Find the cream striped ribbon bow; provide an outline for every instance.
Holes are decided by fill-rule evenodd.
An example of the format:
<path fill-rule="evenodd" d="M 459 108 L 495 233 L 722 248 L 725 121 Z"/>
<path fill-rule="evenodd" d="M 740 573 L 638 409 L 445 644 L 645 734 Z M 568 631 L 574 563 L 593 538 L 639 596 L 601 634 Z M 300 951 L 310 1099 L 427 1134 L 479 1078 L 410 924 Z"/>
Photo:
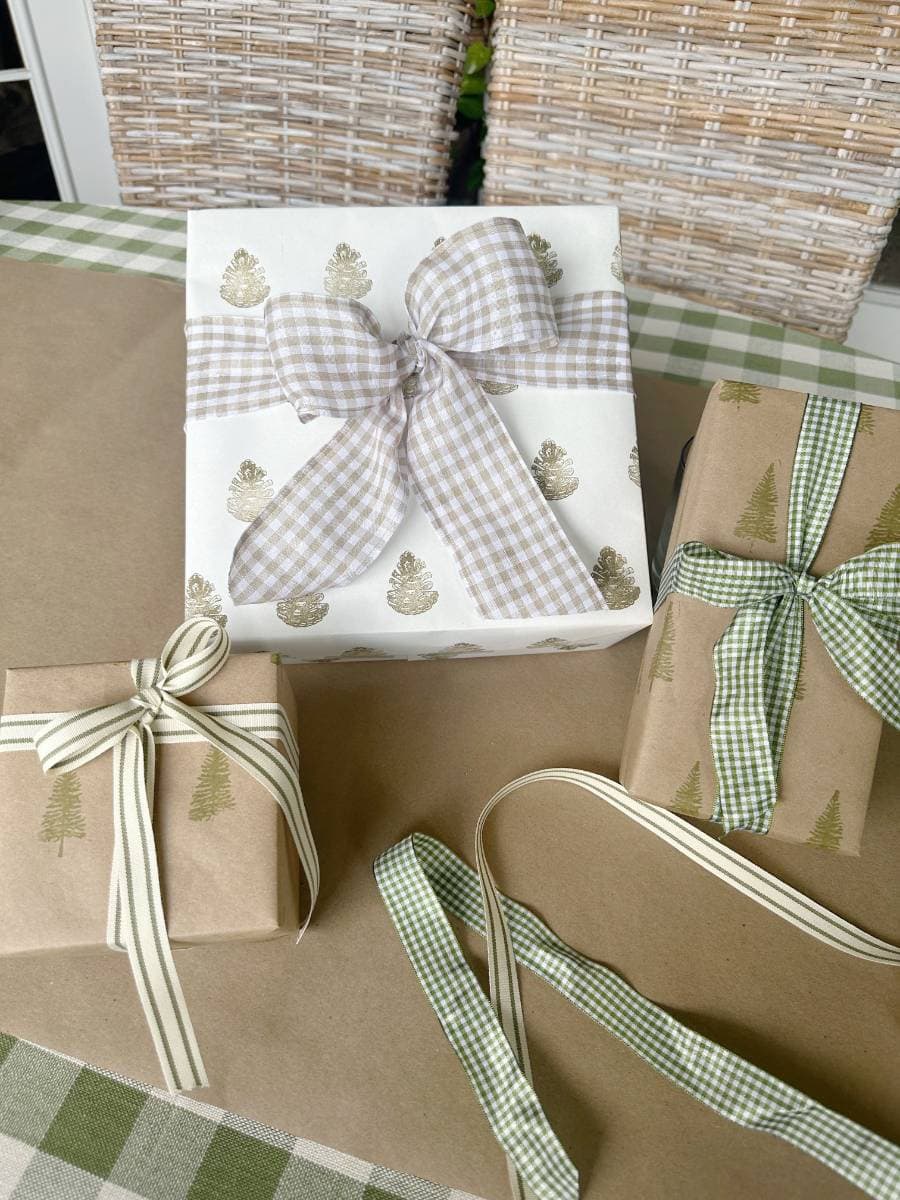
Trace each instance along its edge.
<path fill-rule="evenodd" d="M 775 1135 L 829 1167 L 875 1200 L 896 1200 L 900 1193 L 900 1148 L 688 1028 L 629 985 L 612 970 L 577 953 L 526 908 L 498 891 L 482 843 L 485 824 L 496 804 L 532 783 L 563 783 L 580 788 L 656 836 L 699 867 L 830 948 L 880 965 L 900 967 L 900 949 L 854 926 L 670 812 L 633 799 L 620 784 L 580 769 L 545 769 L 517 779 L 498 791 L 481 813 L 476 831 L 476 872 L 436 839 L 416 833 L 387 850 L 374 864 L 380 892 L 421 985 L 467 1075 L 494 1134 L 507 1155 L 514 1200 L 578 1200 L 578 1173 L 547 1119 L 533 1087 L 518 978 L 519 964 L 530 970 L 665 1077 L 724 1118 L 746 1128 Z M 488 940 L 489 1000 L 465 958 L 447 916 L 457 918 Z"/>
<path fill-rule="evenodd" d="M 231 646 L 227 633 L 212 619 L 197 617 L 184 622 L 168 640 L 159 659 L 133 659 L 130 669 L 137 692 L 127 700 L 76 712 L 3 717 L 0 721 L 0 750 L 35 749 L 45 773 L 68 773 L 112 749 L 114 842 L 107 938 L 110 948 L 125 949 L 167 1086 L 172 1091 L 195 1089 L 208 1083 L 166 932 L 152 820 L 155 768 L 155 742 L 209 742 L 254 778 L 271 795 L 284 813 L 310 892 L 307 924 L 319 889 L 319 865 L 298 782 L 297 745 L 283 709 L 276 703 L 191 707 L 177 698 L 206 684 L 224 667 Z M 276 737 L 287 747 L 285 756 L 263 739 Z"/>
<path fill-rule="evenodd" d="M 356 301 L 311 294 L 278 295 L 267 302 L 263 317 L 211 316 L 188 320 L 187 418 L 234 416 L 289 401 L 302 422 L 321 415 L 345 418 L 344 426 L 289 480 L 238 539 L 229 575 L 229 592 L 237 604 L 261 603 L 347 584 L 374 563 L 402 520 L 412 483 L 427 515 L 452 551 L 465 584 L 480 613 L 487 618 L 525 618 L 592 611 L 606 607 L 595 583 L 562 529 L 477 379 L 552 388 L 602 388 L 631 391 L 626 301 L 620 292 L 592 292 L 553 300 L 521 224 L 507 217 L 492 217 L 445 238 L 411 271 L 405 296 L 411 331 L 393 340 L 384 338 L 373 312 Z M 415 376 L 415 393 L 403 388 Z"/>

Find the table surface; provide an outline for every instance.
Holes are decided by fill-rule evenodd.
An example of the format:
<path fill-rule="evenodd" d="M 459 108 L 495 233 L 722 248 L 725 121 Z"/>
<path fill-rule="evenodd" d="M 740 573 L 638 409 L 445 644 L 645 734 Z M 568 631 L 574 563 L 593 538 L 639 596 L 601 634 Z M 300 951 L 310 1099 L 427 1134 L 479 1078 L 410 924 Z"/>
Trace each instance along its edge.
<path fill-rule="evenodd" d="M 0 1035 L 0 1197 L 32 1198 L 64 1194 L 120 1200 L 142 1197 L 226 1196 L 238 1161 L 253 1174 L 243 1177 L 241 1198 L 287 1200 L 296 1197 L 336 1200 L 463 1200 L 467 1194 L 394 1172 L 187 1097 L 167 1094 L 5 1035 Z M 691 383 L 712 382 L 724 375 L 772 386 L 814 391 L 893 406 L 900 406 L 900 366 L 795 332 L 636 287 L 629 290 L 634 367 Z M 185 219 L 177 214 L 65 204 L 1 203 L 0 208 L 0 256 L 94 270 L 138 272 L 178 280 L 184 277 Z M 148 1139 L 171 1139 L 173 1154 L 148 1160 L 142 1149 Z"/>

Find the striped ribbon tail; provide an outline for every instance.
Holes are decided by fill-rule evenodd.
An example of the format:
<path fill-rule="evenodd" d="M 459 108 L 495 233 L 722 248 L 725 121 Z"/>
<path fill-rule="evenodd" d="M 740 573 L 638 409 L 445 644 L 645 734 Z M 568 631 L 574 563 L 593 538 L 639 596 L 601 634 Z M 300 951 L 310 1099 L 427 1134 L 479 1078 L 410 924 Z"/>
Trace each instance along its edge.
<path fill-rule="evenodd" d="M 490 811 L 503 799 L 532 783 L 563 782 L 583 789 L 660 838 L 698 866 L 789 923 L 833 948 L 872 963 L 900 967 L 900 949 L 852 925 L 671 813 L 632 799 L 621 785 L 581 770 L 543 770 L 513 781 L 494 796 L 478 820 L 475 871 L 437 840 L 417 833 L 387 850 L 374 864 L 380 892 L 421 985 L 467 1075 L 495 1136 L 514 1166 L 514 1196 L 532 1193 L 541 1200 L 575 1200 L 579 1192 L 576 1170 L 550 1127 L 528 1076 L 523 1014 L 516 976 L 517 965 L 526 966 L 665 1077 L 724 1118 L 742 1127 L 775 1135 L 824 1164 L 875 1200 L 894 1200 L 900 1192 L 900 1149 L 680 1023 L 609 969 L 575 952 L 528 909 L 498 892 L 484 855 L 483 828 Z M 487 939 L 492 1002 L 488 1001 L 464 956 L 447 917 L 453 916 Z"/>

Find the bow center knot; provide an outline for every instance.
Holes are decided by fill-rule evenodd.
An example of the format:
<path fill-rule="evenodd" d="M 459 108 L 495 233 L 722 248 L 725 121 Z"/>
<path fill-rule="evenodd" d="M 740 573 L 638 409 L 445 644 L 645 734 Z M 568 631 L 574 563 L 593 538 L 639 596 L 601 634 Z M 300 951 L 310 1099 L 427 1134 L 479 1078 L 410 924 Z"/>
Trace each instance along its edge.
<path fill-rule="evenodd" d="M 150 686 L 140 689 L 134 699 L 144 708 L 140 720 L 142 724 L 149 725 L 159 715 L 166 696 L 159 686 Z"/>
<path fill-rule="evenodd" d="M 429 353 L 429 344 L 427 340 L 412 333 L 407 333 L 398 337 L 395 342 L 400 352 L 400 370 L 405 379 L 413 375 L 421 374 L 426 364 Z"/>
<path fill-rule="evenodd" d="M 797 596 L 802 599 L 809 599 L 819 582 L 817 578 L 808 573 L 797 571 L 793 577 L 793 582 L 794 590 Z"/>

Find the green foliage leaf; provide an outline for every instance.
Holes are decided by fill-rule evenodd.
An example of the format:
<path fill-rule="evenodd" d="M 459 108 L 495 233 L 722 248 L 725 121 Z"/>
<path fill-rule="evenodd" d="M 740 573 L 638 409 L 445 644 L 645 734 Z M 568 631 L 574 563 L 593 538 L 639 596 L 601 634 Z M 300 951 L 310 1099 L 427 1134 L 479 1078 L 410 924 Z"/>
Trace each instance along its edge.
<path fill-rule="evenodd" d="M 466 177 L 466 188 L 468 193 L 473 194 L 477 193 L 482 186 L 484 178 L 484 160 L 480 158 L 471 165 Z"/>
<path fill-rule="evenodd" d="M 495 0 L 475 0 L 474 7 L 474 14 L 477 19 L 484 20 L 490 17 L 493 13 L 495 9 Z"/>
<path fill-rule="evenodd" d="M 468 75 L 462 79 L 460 87 L 460 95 L 483 95 L 486 89 L 486 80 L 484 75 Z"/>
<path fill-rule="evenodd" d="M 471 43 L 467 49 L 464 70 L 466 75 L 476 74 L 484 70 L 490 61 L 492 53 L 491 48 L 482 41 L 476 40 Z"/>
<path fill-rule="evenodd" d="M 483 117 L 484 111 L 484 106 L 482 96 L 471 96 L 461 95 L 458 102 L 458 111 L 461 116 L 471 120 L 479 120 Z"/>

